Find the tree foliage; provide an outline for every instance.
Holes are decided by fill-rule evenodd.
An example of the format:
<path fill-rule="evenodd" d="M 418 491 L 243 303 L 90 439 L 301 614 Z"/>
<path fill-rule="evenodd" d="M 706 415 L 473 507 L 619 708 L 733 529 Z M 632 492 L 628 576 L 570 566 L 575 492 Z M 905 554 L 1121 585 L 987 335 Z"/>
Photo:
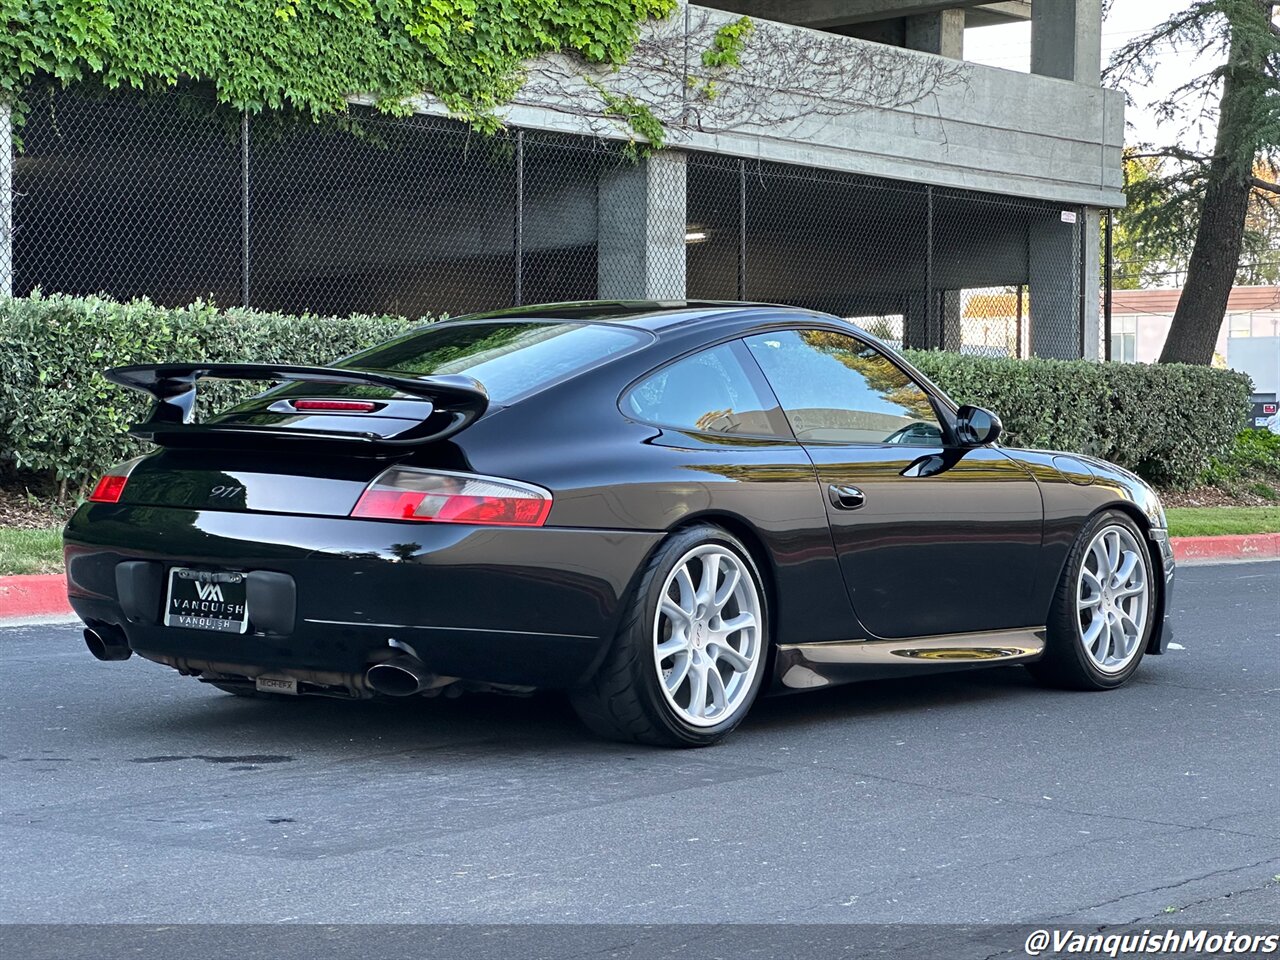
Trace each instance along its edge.
<path fill-rule="evenodd" d="M 1114 272 L 1112 281 L 1116 289 L 1130 290 L 1173 285 L 1185 272 L 1195 228 L 1195 206 L 1183 201 L 1165 179 L 1161 158 L 1150 156 L 1126 156 L 1124 163 L 1125 188 L 1129 204 L 1115 216 L 1113 239 Z"/>
<path fill-rule="evenodd" d="M 1115 216 L 1113 240 L 1114 265 L 1113 284 L 1116 289 L 1127 290 L 1180 286 L 1186 275 L 1200 207 L 1190 196 L 1177 192 L 1177 176 L 1166 170 L 1167 161 L 1157 156 L 1129 156 L 1124 159 L 1125 189 L 1130 203 Z M 1238 285 L 1271 285 L 1280 282 L 1280 197 L 1271 190 L 1256 186 L 1250 192 L 1243 236 L 1243 251 L 1235 279 Z M 1255 164 L 1254 177 L 1263 181 L 1280 182 L 1280 170 L 1262 158 Z"/>
<path fill-rule="evenodd" d="M 574 53 L 594 63 L 622 63 L 633 48 L 641 22 L 671 13 L 676 0 L 9 0 L 0 0 L 7 31 L 0 36 L 0 99 L 13 105 L 19 121 L 27 107 L 27 90 L 44 80 L 66 85 L 94 79 L 107 88 L 165 89 L 190 79 L 210 83 L 221 103 L 246 111 L 290 110 L 312 119 L 345 112 L 349 95 L 369 94 L 385 112 L 407 112 L 409 99 L 429 92 L 456 115 L 488 129 L 498 125 L 492 111 L 517 92 L 526 60 L 550 52 Z"/>
<path fill-rule="evenodd" d="M 1244 235 L 1244 252 L 1236 281 L 1243 285 L 1270 285 L 1280 282 L 1280 196 L 1273 189 L 1256 186 L 1251 191 Z M 1266 183 L 1280 183 L 1280 169 L 1268 159 L 1262 158 L 1254 165 L 1254 181 Z"/>
<path fill-rule="evenodd" d="M 1274 258 L 1275 216 L 1270 204 L 1280 185 L 1258 172 L 1274 170 L 1280 149 L 1280 28 L 1275 24 L 1275 0 L 1198 0 L 1116 52 L 1108 70 L 1108 80 L 1128 89 L 1150 84 L 1161 61 L 1170 57 L 1207 63 L 1211 66 L 1151 105 L 1168 136 L 1167 143 L 1136 146 L 1131 161 L 1155 161 L 1137 168 L 1139 175 L 1130 179 L 1131 210 L 1126 225 L 1127 239 L 1171 253 L 1179 252 L 1178 236 L 1185 238 L 1187 280 L 1162 360 L 1209 364 L 1231 289 L 1243 264 Z"/>

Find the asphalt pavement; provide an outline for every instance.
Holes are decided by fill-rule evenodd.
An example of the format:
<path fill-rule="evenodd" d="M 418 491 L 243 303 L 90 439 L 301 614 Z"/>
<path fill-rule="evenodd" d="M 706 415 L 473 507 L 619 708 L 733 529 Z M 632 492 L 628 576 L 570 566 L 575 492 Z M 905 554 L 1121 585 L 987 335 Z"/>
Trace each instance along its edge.
<path fill-rule="evenodd" d="M 1179 572 L 1175 617 L 1177 649 L 1146 660 L 1129 688 L 1102 694 L 1045 691 L 1018 668 L 866 684 L 762 701 L 735 735 L 715 749 L 677 753 L 592 740 L 556 695 L 352 704 L 318 699 L 255 701 L 231 697 L 145 660 L 101 664 L 89 656 L 74 625 L 28 625 L 0 631 L 0 920 L 12 923 L 467 923 L 1134 924 L 1149 918 L 1280 922 L 1280 562 L 1189 567 Z"/>

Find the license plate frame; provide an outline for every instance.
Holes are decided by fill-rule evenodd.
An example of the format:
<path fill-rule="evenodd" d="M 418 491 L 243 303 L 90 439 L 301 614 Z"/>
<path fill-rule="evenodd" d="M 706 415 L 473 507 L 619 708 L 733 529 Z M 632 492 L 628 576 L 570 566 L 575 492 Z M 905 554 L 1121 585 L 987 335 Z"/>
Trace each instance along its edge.
<path fill-rule="evenodd" d="M 229 633 L 243 635 L 248 631 L 249 619 L 246 577 L 244 573 L 201 570 L 183 567 L 174 567 L 169 570 L 164 617 L 164 626 L 214 633 Z"/>

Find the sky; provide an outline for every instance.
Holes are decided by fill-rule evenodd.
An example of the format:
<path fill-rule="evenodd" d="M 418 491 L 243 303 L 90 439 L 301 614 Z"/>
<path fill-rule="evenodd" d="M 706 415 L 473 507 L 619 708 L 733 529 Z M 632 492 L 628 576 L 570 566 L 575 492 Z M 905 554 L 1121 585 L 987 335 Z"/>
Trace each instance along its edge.
<path fill-rule="evenodd" d="M 1179 131 L 1161 133 L 1157 121 L 1148 108 L 1151 101 L 1205 71 L 1204 66 L 1189 58 L 1187 53 L 1168 50 L 1162 52 L 1155 82 L 1148 88 L 1135 88 L 1128 91 L 1134 100 L 1125 114 L 1129 128 L 1126 136 L 1127 142 L 1177 142 Z M 1028 72 L 1030 60 L 1030 23 L 1017 24 L 966 30 L 964 59 L 992 66 Z M 1183 0 L 1115 0 L 1103 27 L 1103 65 L 1107 63 L 1114 51 L 1187 5 Z"/>

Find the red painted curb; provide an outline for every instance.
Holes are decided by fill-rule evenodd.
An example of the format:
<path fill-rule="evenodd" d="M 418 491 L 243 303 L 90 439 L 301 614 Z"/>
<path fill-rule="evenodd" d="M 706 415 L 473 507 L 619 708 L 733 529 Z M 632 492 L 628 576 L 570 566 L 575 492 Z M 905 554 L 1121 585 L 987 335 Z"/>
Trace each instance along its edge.
<path fill-rule="evenodd" d="M 67 599 L 65 576 L 57 574 L 50 575 L 0 576 L 0 619 L 66 615 L 72 612 Z M 1257 534 L 1251 535 L 1171 538 L 1177 563 L 1187 563 L 1238 560 L 1280 559 L 1280 534 Z"/>
<path fill-rule="evenodd" d="M 1280 534 L 1256 534 L 1248 535 L 1171 538 L 1176 562 L 1218 561 L 1225 560 L 1256 560 L 1280 558 Z"/>
<path fill-rule="evenodd" d="M 67 599 L 67 590 L 65 576 L 58 574 L 47 575 L 0 576 L 0 618 L 13 617 L 27 617 L 47 615 L 64 615 L 72 612 Z"/>

